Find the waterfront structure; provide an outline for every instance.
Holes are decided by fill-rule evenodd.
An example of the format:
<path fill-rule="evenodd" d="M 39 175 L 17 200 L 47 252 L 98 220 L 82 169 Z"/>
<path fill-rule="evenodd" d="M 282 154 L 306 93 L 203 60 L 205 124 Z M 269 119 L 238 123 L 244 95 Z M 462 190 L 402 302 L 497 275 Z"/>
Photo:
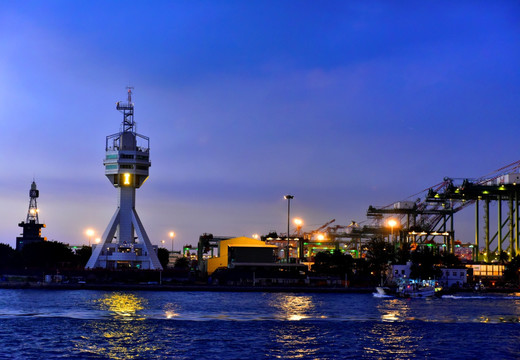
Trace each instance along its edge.
<path fill-rule="evenodd" d="M 110 269 L 119 269 L 123 268 L 138 269 L 163 270 L 156 253 L 157 247 L 152 245 L 135 208 L 135 201 L 136 189 L 142 186 L 148 177 L 151 164 L 149 157 L 149 138 L 136 132 L 136 125 L 134 121 L 134 105 L 132 101 L 132 88 L 128 88 L 128 102 L 117 102 L 116 107 L 123 115 L 123 121 L 119 132 L 106 137 L 106 156 L 104 162 L 105 174 L 113 186 L 118 189 L 118 206 L 114 214 L 102 236 L 100 243 L 93 248 L 92 255 L 86 266 L 87 269 L 101 268 Z"/>
<path fill-rule="evenodd" d="M 445 288 L 449 288 L 453 286 L 459 287 L 463 287 L 467 282 L 467 267 L 460 267 L 458 268 L 440 268 L 440 278 L 435 279 L 439 285 Z M 395 264 L 390 266 L 387 272 L 387 278 L 389 282 L 397 283 L 403 280 L 410 279 L 411 277 L 411 272 L 412 262 L 407 262 L 405 265 L 401 264 Z M 467 265 L 468 269 L 472 265 Z"/>
<path fill-rule="evenodd" d="M 30 197 L 29 206 L 25 222 L 23 221 L 17 225 L 23 228 L 22 236 L 16 238 L 16 250 L 21 251 L 24 246 L 33 243 L 42 242 L 47 240 L 46 238 L 41 236 L 41 229 L 47 226 L 39 223 L 39 210 L 37 204 L 37 199 L 39 196 L 39 191 L 35 182 L 33 180 L 29 193 Z"/>
<path fill-rule="evenodd" d="M 275 265 L 276 261 L 276 256 L 275 254 L 277 247 L 273 245 L 266 245 L 264 241 L 246 237 L 238 237 L 217 241 L 217 256 L 207 259 L 206 264 L 207 275 L 211 275 L 217 268 L 233 268 L 238 266 L 242 267 L 265 266 L 269 264 Z"/>

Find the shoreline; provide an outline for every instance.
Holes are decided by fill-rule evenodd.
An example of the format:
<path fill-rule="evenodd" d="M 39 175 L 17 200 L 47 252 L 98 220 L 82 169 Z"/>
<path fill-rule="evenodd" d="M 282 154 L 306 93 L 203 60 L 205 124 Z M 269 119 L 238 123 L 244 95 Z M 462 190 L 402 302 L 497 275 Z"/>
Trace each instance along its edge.
<path fill-rule="evenodd" d="M 162 292 L 166 291 L 175 292 L 253 292 L 284 293 L 328 293 L 363 294 L 376 293 L 376 287 L 351 287 L 347 288 L 337 287 L 308 287 L 296 286 L 292 287 L 264 286 L 243 286 L 209 285 L 170 285 L 148 284 L 61 284 L 29 283 L 2 283 L 0 287 L 1 290 L 18 289 L 45 290 L 84 290 L 107 291 L 145 291 Z M 450 295 L 460 293 L 491 294 L 496 293 L 509 294 L 520 293 L 520 289 L 502 288 L 495 288 L 480 292 L 476 292 L 471 289 L 458 289 L 454 291 L 447 291 L 444 295 Z"/>
<path fill-rule="evenodd" d="M 170 285 L 148 284 L 49 284 L 27 283 L 12 283 L 8 284 L 0 284 L 0 289 L 23 289 L 46 290 L 90 290 L 113 291 L 167 291 L 176 292 L 180 291 L 191 292 L 272 292 L 295 293 L 371 293 L 376 292 L 375 287 L 352 288 L 314 287 L 278 287 L 272 286 L 268 287 L 264 286 L 236 286 L 214 285 Z"/>

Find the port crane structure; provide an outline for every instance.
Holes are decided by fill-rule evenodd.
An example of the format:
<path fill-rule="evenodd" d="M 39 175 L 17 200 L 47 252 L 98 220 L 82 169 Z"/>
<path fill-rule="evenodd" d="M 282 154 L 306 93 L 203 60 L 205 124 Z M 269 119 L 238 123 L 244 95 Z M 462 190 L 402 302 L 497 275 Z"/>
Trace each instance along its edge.
<path fill-rule="evenodd" d="M 456 246 L 461 246 L 455 239 L 454 220 L 454 214 L 470 206 L 475 205 L 475 235 L 474 244 L 467 244 L 472 250 L 473 261 L 489 262 L 507 258 L 511 259 L 519 250 L 519 222 L 518 201 L 520 189 L 520 160 L 497 169 L 490 173 L 475 179 L 458 179 L 446 177 L 442 182 L 413 195 L 406 200 L 393 203 L 383 207 L 370 206 L 367 211 L 367 217 L 373 220 L 375 227 L 381 229 L 380 233 L 388 235 L 388 218 L 396 218 L 399 225 L 398 231 L 399 241 L 415 244 L 436 244 L 442 246 L 448 251 L 453 253 Z M 490 225 L 490 202 L 497 202 L 497 231 L 492 236 Z M 483 228 L 484 238 L 482 243 L 481 234 L 480 211 L 483 207 Z M 504 203 L 508 204 L 506 217 L 503 211 Z M 440 236 L 444 240 L 439 244 L 434 240 Z M 367 226 L 368 233 L 373 232 Z M 414 202 L 411 198 L 417 198 Z"/>

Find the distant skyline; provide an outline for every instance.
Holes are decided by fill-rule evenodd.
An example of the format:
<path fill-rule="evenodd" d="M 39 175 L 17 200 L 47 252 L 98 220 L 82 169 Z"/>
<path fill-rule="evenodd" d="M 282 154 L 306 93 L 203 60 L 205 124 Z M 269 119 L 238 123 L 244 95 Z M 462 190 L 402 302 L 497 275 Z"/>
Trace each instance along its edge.
<path fill-rule="evenodd" d="M 40 221 L 48 224 L 42 234 L 49 239 L 77 245 L 89 243 L 85 231 L 92 227 L 100 237 L 116 207 L 116 191 L 104 176 L 103 164 L 105 137 L 118 131 L 122 118 L 115 108 L 115 102 L 126 98 L 125 86 L 133 86 L 137 131 L 150 138 L 152 164 L 148 181 L 137 192 L 137 210 L 152 242 L 170 248 L 169 231 L 176 231 L 175 248 L 196 243 L 202 233 L 237 236 L 287 231 L 287 204 L 282 196 L 292 193 L 291 214 L 304 220 L 303 231 L 312 230 L 334 218 L 337 224 L 348 225 L 352 219 L 363 223 L 368 205 L 388 205 L 441 182 L 444 177 L 475 178 L 520 159 L 518 144 L 520 105 L 520 4 L 515 1 L 487 2 L 461 1 L 410 2 L 366 1 L 248 1 L 123 1 L 49 1 L 0 2 L 0 132 L 2 139 L 4 172 L 0 179 L 0 242 L 14 246 L 28 208 L 30 185 L 34 178 L 40 191 Z M 455 216 L 456 237 L 464 242 L 473 241 L 473 212 L 468 208 Z"/>

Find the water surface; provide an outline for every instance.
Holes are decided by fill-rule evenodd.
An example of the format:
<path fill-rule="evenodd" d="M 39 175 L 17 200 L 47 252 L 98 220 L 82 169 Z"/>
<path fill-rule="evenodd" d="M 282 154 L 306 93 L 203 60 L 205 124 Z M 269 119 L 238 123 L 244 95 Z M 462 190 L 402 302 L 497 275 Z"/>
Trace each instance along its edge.
<path fill-rule="evenodd" d="M 436 359 L 441 358 L 462 359 L 475 358 L 498 359 L 515 359 L 520 357 L 520 295 L 451 296 L 429 299 L 401 299 L 389 297 L 377 297 L 370 294 L 318 294 L 199 292 L 117 292 L 95 291 L 0 290 L 0 359 L 51 359 L 55 358 L 94 359 L 329 359 L 357 358 L 368 359 Z"/>

